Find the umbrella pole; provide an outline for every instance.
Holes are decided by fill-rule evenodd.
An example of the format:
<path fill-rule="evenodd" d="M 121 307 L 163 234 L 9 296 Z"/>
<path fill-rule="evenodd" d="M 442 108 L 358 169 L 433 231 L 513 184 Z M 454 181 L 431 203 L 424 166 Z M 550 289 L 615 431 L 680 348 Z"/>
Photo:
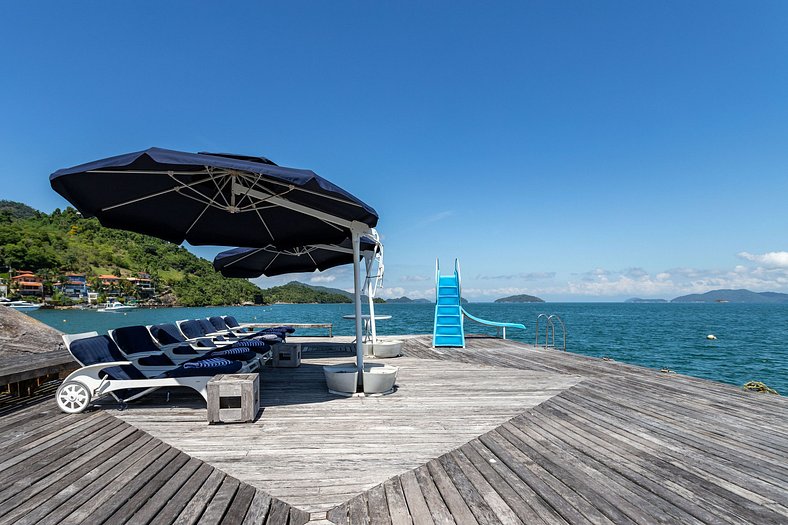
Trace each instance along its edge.
<path fill-rule="evenodd" d="M 363 387 L 363 373 L 364 369 L 363 362 L 363 342 L 361 296 L 361 293 L 359 280 L 360 276 L 360 236 L 358 232 L 351 231 L 353 253 L 354 285 L 354 296 L 356 335 L 356 361 L 358 373 L 358 383 Z"/>
<path fill-rule="evenodd" d="M 377 342 L 376 333 L 376 328 L 374 308 L 373 291 L 371 273 L 373 262 L 373 258 L 369 255 L 365 254 L 364 259 L 366 270 L 366 293 L 368 298 L 369 312 L 370 318 L 369 325 L 371 333 L 371 342 L 373 345 Z"/>

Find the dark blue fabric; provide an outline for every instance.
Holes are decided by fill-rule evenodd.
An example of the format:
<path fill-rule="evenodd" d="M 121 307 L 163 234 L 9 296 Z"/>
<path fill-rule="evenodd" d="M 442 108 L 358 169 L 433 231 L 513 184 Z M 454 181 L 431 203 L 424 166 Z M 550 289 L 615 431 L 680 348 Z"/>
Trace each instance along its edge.
<path fill-rule="evenodd" d="M 208 367 L 202 366 L 191 366 L 187 367 L 185 364 L 167 372 L 161 375 L 165 377 L 175 378 L 180 377 L 214 376 L 220 374 L 230 374 L 235 373 L 242 369 L 243 365 L 240 361 L 232 361 L 225 359 L 217 359 L 212 363 L 221 363 L 217 366 Z"/>
<path fill-rule="evenodd" d="M 101 335 L 73 341 L 69 346 L 69 350 L 76 359 L 85 366 L 116 361 L 127 361 L 110 337 L 106 335 Z M 141 379 L 146 378 L 137 368 L 131 365 L 124 365 L 107 368 L 103 372 L 112 379 L 122 380 Z"/>
<path fill-rule="evenodd" d="M 174 323 L 166 323 L 164 324 L 155 325 L 150 328 L 151 333 L 158 342 L 163 345 L 166 345 L 185 342 L 186 340 L 180 332 Z"/>
<path fill-rule="evenodd" d="M 225 277 L 244 278 L 254 278 L 263 275 L 271 277 L 291 273 L 322 271 L 341 265 L 350 264 L 354 262 L 352 251 L 348 253 L 352 246 L 352 239 L 348 238 L 341 242 L 333 245 L 337 249 L 309 246 L 302 246 L 297 249 L 281 250 L 273 246 L 269 246 L 261 248 L 237 248 L 221 252 L 213 260 L 214 269 L 221 272 Z M 361 237 L 360 248 L 362 252 L 374 250 L 376 244 L 374 240 L 368 237 Z M 325 242 L 320 246 L 328 246 Z"/>
<path fill-rule="evenodd" d="M 199 319 L 195 321 L 197 321 L 201 327 L 204 333 L 203 335 L 216 332 L 217 331 L 215 327 L 209 320 L 205 319 Z"/>
<path fill-rule="evenodd" d="M 183 334 L 189 339 L 195 339 L 200 338 L 205 336 L 205 332 L 199 322 L 195 320 L 190 320 L 179 323 L 179 327 Z"/>
<path fill-rule="evenodd" d="M 137 364 L 144 366 L 175 366 L 175 363 L 167 356 L 163 354 L 157 354 L 144 357 L 137 359 Z"/>
<path fill-rule="evenodd" d="M 228 327 L 233 328 L 238 328 L 241 326 L 240 325 L 234 316 L 224 316 L 224 321 Z"/>
<path fill-rule="evenodd" d="M 182 345 L 172 349 L 172 353 L 179 355 L 195 355 L 200 353 L 195 350 L 189 345 Z"/>
<path fill-rule="evenodd" d="M 255 339 L 246 339 L 248 340 L 238 341 L 230 346 L 234 348 L 240 347 L 251 348 L 263 348 L 267 350 L 271 346 L 266 342 L 261 340 Z"/>
<path fill-rule="evenodd" d="M 131 326 L 127 327 L 118 328 L 114 330 L 113 337 L 116 343 L 121 350 L 128 355 L 130 354 L 146 352 L 160 352 L 159 348 L 153 341 L 149 332 L 145 326 Z"/>
<path fill-rule="evenodd" d="M 233 185 L 228 184 L 226 170 L 240 171 L 258 176 L 259 182 L 251 184 L 255 190 L 270 192 L 270 187 L 292 186 L 295 190 L 288 193 L 288 200 L 347 221 L 358 221 L 374 227 L 379 219 L 375 210 L 346 191 L 308 170 L 286 168 L 235 156 L 207 155 L 151 148 L 146 150 L 117 156 L 59 170 L 50 176 L 51 187 L 68 200 L 86 217 L 97 217 L 102 225 L 151 235 L 179 244 L 186 240 L 193 245 L 264 246 L 276 242 L 282 248 L 320 243 L 340 243 L 348 236 L 348 230 L 338 228 L 320 219 L 292 210 L 276 206 L 261 209 L 258 213 L 232 213 L 218 207 L 206 207 L 203 195 L 210 195 L 218 202 L 231 202 Z M 215 178 L 206 177 L 205 167 L 217 168 Z M 123 202 L 128 204 L 116 207 L 111 206 Z"/>
<path fill-rule="evenodd" d="M 258 355 L 247 347 L 234 347 L 226 349 L 213 351 L 209 354 L 209 358 L 220 357 L 232 360 L 249 361 L 256 358 Z"/>
<path fill-rule="evenodd" d="M 214 316 L 209 318 L 209 322 L 213 325 L 216 331 L 223 331 L 229 329 L 221 316 Z"/>

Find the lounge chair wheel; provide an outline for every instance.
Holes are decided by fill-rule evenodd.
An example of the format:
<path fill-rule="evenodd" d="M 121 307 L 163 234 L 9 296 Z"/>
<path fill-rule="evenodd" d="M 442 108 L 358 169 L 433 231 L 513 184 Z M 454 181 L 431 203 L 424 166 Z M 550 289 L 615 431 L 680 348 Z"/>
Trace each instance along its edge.
<path fill-rule="evenodd" d="M 85 385 L 77 381 L 67 381 L 60 385 L 56 394 L 56 400 L 59 407 L 63 412 L 74 414 L 83 412 L 89 406 L 91 399 L 90 391 Z"/>

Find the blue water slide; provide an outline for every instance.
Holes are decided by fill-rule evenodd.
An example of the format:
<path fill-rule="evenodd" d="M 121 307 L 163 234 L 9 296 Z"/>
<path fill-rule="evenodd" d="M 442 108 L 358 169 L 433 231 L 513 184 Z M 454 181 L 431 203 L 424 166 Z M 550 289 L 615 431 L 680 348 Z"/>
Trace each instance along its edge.
<path fill-rule="evenodd" d="M 434 322 L 433 347 L 465 347 L 461 297 L 459 262 L 455 259 L 455 270 L 453 275 L 440 275 L 439 261 L 436 259 L 436 302 Z"/>
<path fill-rule="evenodd" d="M 480 324 L 494 327 L 498 328 L 500 334 L 502 332 L 502 338 L 506 340 L 506 329 L 509 328 L 523 329 L 527 328 L 522 324 L 518 323 L 500 322 L 491 321 L 478 318 L 474 316 L 469 313 L 463 308 L 461 308 L 463 316 L 470 320 Z"/>
<path fill-rule="evenodd" d="M 471 315 L 461 305 L 461 284 L 459 260 L 455 259 L 454 275 L 441 275 L 439 262 L 436 258 L 436 301 L 433 340 L 433 347 L 465 347 L 464 330 L 464 318 L 467 318 L 479 324 L 496 327 L 504 339 L 506 338 L 506 328 L 526 329 L 524 325 L 517 323 L 498 322 L 481 319 Z"/>

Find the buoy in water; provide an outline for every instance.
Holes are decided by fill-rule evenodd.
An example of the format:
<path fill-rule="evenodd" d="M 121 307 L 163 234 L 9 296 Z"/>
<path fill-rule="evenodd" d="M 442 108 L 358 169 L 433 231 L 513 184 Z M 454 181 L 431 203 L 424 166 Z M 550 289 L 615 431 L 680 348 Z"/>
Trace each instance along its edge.
<path fill-rule="evenodd" d="M 708 340 L 715 340 L 718 338 L 715 335 L 711 334 L 710 334 L 706 336 L 707 341 Z"/>

